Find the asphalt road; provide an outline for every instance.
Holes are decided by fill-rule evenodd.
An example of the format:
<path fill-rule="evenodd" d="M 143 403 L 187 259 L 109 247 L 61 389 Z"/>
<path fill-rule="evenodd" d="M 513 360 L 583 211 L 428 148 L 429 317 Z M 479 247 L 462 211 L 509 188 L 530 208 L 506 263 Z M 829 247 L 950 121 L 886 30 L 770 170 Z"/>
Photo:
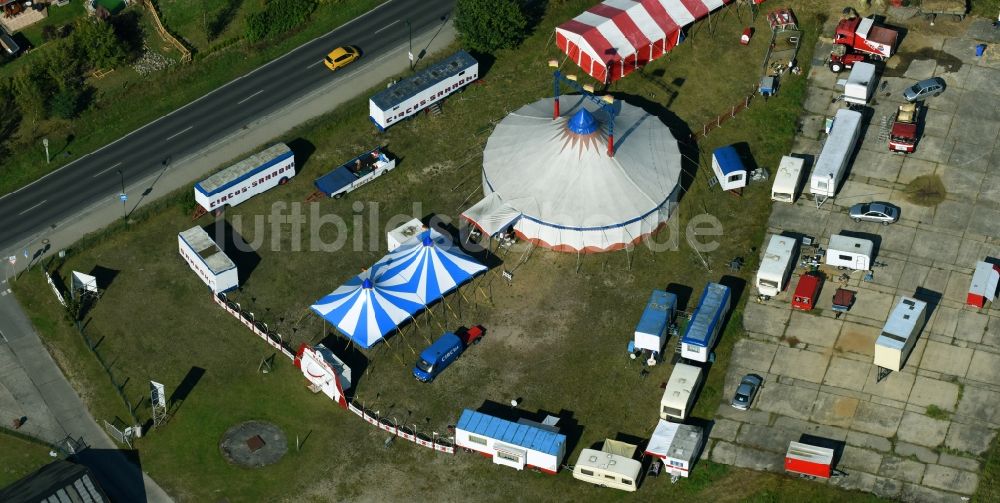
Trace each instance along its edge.
<path fill-rule="evenodd" d="M 364 15 L 213 91 L 186 106 L 156 120 L 103 148 L 65 166 L 30 185 L 0 198 L 0 249 L 8 249 L 21 243 L 44 230 L 72 224 L 72 217 L 100 199 L 117 199 L 123 181 L 117 170 L 122 170 L 126 184 L 170 169 L 171 161 L 196 153 L 247 124 L 339 78 L 345 86 L 351 85 L 350 80 L 328 70 L 321 61 L 331 49 L 340 45 L 353 45 L 362 49 L 363 57 L 348 68 L 355 71 L 389 50 L 409 40 L 408 21 L 413 34 L 437 30 L 451 14 L 455 0 L 390 0 Z M 142 194 L 129 194 L 130 204 Z M 419 47 L 413 47 L 414 57 L 418 56 Z"/>

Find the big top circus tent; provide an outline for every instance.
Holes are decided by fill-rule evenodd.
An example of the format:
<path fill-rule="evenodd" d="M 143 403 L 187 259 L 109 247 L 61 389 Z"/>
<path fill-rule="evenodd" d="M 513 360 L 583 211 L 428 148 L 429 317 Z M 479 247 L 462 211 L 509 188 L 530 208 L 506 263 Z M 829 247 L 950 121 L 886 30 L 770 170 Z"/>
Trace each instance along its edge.
<path fill-rule="evenodd" d="M 659 119 L 637 107 L 618 101 L 620 109 L 614 118 L 614 156 L 608 156 L 608 121 L 612 118 L 606 108 L 580 96 L 565 96 L 563 102 L 575 101 L 554 119 L 552 99 L 543 99 L 518 109 L 500 122 L 488 140 L 484 153 L 482 179 L 485 198 L 461 215 L 489 236 L 511 226 L 520 238 L 559 251 L 587 253 L 619 249 L 638 242 L 657 230 L 668 220 L 671 207 L 678 197 L 682 158 L 677 143 L 670 131 Z"/>
<path fill-rule="evenodd" d="M 367 269 L 315 303 L 311 308 L 344 335 L 367 350 L 409 319 L 487 268 L 463 252 L 446 237 L 434 230 L 426 230 L 401 245 Z"/>

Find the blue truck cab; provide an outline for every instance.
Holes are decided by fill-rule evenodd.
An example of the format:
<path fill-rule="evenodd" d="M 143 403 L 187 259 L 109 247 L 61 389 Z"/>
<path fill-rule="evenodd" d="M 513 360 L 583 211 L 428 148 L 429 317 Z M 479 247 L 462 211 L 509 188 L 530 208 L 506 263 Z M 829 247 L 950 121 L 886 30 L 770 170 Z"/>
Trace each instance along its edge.
<path fill-rule="evenodd" d="M 465 344 L 461 338 L 452 332 L 446 332 L 422 352 L 413 370 L 413 375 L 422 382 L 431 382 L 438 374 L 459 357 L 465 348 Z"/>

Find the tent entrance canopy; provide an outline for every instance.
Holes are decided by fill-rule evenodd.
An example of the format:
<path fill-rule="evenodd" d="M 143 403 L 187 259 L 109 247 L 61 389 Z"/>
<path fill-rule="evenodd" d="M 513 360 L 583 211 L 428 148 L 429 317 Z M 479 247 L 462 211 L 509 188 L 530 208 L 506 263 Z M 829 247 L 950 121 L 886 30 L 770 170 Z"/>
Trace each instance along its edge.
<path fill-rule="evenodd" d="M 485 235 L 494 236 L 513 226 L 522 216 L 521 211 L 503 202 L 498 194 L 494 192 L 488 195 L 461 214 L 461 216 L 482 231 Z"/>

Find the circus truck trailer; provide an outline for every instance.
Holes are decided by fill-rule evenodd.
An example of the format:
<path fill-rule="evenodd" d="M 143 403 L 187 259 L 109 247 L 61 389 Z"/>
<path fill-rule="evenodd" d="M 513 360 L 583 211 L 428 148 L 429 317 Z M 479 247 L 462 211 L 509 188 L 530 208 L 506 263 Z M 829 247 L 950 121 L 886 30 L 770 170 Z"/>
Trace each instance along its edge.
<path fill-rule="evenodd" d="M 899 372 L 915 346 L 917 340 L 926 322 L 927 303 L 913 298 L 902 297 L 891 313 L 875 343 L 873 363 L 880 368 L 880 378 L 892 371 Z"/>
<path fill-rule="evenodd" d="M 836 113 L 830 133 L 815 164 L 810 180 L 810 191 L 816 199 L 817 205 L 821 205 L 827 198 L 835 196 L 837 189 L 845 174 L 860 134 L 862 114 L 858 112 L 846 109 L 841 109 Z"/>
<path fill-rule="evenodd" d="M 521 418 L 515 422 L 471 410 L 465 408 L 455 426 L 455 446 L 477 452 L 492 459 L 495 464 L 511 467 L 520 470 L 530 468 L 549 474 L 556 474 L 566 453 L 567 436 L 558 432 L 557 427 L 547 421 L 540 423 Z"/>
<path fill-rule="evenodd" d="M 451 56 L 419 72 L 415 75 L 402 79 L 392 84 L 386 89 L 372 96 L 369 101 L 370 119 L 379 131 L 384 131 L 389 127 L 402 120 L 412 116 L 421 110 L 436 103 L 470 83 L 478 79 L 478 62 L 465 51 L 460 50 Z"/>
<path fill-rule="evenodd" d="M 794 256 L 798 247 L 798 240 L 791 237 L 779 235 L 772 235 L 762 258 L 760 267 L 756 275 L 755 284 L 760 294 L 767 297 L 773 297 L 784 290 L 794 265 Z"/>
<path fill-rule="evenodd" d="M 720 333 L 722 324 L 730 306 L 730 289 L 723 285 L 715 283 L 708 283 L 700 298 L 699 303 L 685 329 L 684 335 L 681 339 L 681 357 L 697 362 L 706 363 L 709 359 L 709 355 L 717 340 Z"/>
<path fill-rule="evenodd" d="M 296 174 L 294 154 L 286 144 L 279 143 L 268 148 L 216 173 L 204 180 L 195 184 L 194 189 L 195 200 L 203 209 L 209 212 L 229 206 L 234 206 L 270 189 L 285 183 Z"/>
<path fill-rule="evenodd" d="M 829 67 L 834 72 L 839 72 L 846 68 L 850 68 L 857 63 L 870 59 L 880 61 L 891 57 L 895 49 L 899 33 L 892 29 L 876 25 L 873 18 L 860 18 L 855 14 L 850 17 L 841 20 L 837 25 L 833 42 L 834 46 L 833 51 L 830 56 Z"/>
<path fill-rule="evenodd" d="M 649 353 L 649 362 L 655 364 L 656 360 L 663 354 L 663 348 L 670 335 L 670 331 L 677 305 L 677 296 L 662 290 L 653 290 L 634 332 L 634 337 L 629 352 L 634 357 L 637 352 Z"/>
<path fill-rule="evenodd" d="M 238 286 L 238 270 L 235 264 L 219 247 L 206 231 L 201 226 L 196 226 L 178 233 L 179 254 L 198 275 L 201 280 L 216 294 L 234 289 Z"/>

